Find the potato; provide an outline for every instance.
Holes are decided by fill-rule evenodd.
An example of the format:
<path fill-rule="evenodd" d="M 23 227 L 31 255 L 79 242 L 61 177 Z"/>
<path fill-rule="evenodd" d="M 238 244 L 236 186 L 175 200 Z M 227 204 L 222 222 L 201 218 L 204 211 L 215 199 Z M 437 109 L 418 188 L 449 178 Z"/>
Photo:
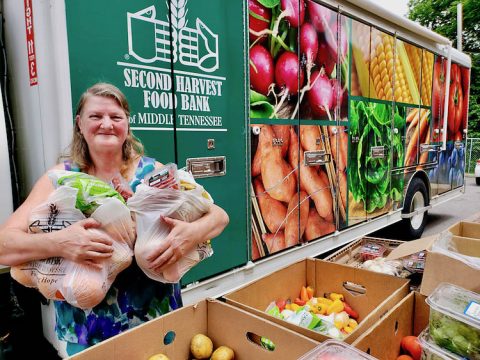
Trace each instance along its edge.
<path fill-rule="evenodd" d="M 285 239 L 285 235 L 283 231 L 279 231 L 275 234 L 264 234 L 262 235 L 262 239 L 267 246 L 267 248 L 270 254 L 282 250 L 286 248 Z"/>
<path fill-rule="evenodd" d="M 306 241 L 310 241 L 331 233 L 335 232 L 335 225 L 322 219 L 314 207 L 309 209 L 309 214 L 306 225 L 305 230 L 304 237 Z"/>
<path fill-rule="evenodd" d="M 285 232 L 285 242 L 287 247 L 295 245 L 299 243 L 301 238 L 303 235 L 308 217 L 309 211 L 309 204 L 308 195 L 303 191 L 299 191 L 301 192 L 294 195 L 289 203 L 287 211 L 288 216 L 286 221 Z"/>
<path fill-rule="evenodd" d="M 234 353 L 232 349 L 226 346 L 221 346 L 214 351 L 210 360 L 233 360 L 234 358 Z"/>
<path fill-rule="evenodd" d="M 300 174 L 300 185 L 307 193 L 311 197 L 320 216 L 324 218 L 329 218 L 333 213 L 333 201 L 331 192 L 328 183 L 326 183 L 322 180 L 322 176 L 317 173 L 317 167 L 312 167 L 303 165 L 304 157 L 303 151 L 300 151 L 300 161 L 301 165 Z"/>
<path fill-rule="evenodd" d="M 289 148 L 290 138 L 290 130 L 291 126 L 289 125 L 272 125 L 272 128 L 274 132 L 276 140 L 277 139 L 278 140 L 282 143 L 281 148 L 281 155 L 283 159 L 286 155 Z"/>
<path fill-rule="evenodd" d="M 285 205 L 281 202 L 272 198 L 268 193 L 266 193 L 262 183 L 260 179 L 256 178 L 253 183 L 254 190 L 258 201 L 262 217 L 266 225 L 270 232 L 274 233 L 280 229 L 285 229 L 285 223 L 284 221 L 287 213 L 287 209 Z"/>
<path fill-rule="evenodd" d="M 149 357 L 148 360 L 170 360 L 166 355 L 159 353 L 160 354 L 156 354 Z"/>
<path fill-rule="evenodd" d="M 291 126 L 290 131 L 290 142 L 289 140 L 290 145 L 288 151 L 288 161 L 293 170 L 294 168 L 295 170 L 295 174 L 298 178 L 299 156 L 299 144 L 298 137 L 294 129 Z"/>
<path fill-rule="evenodd" d="M 294 194 L 296 190 L 296 177 L 293 175 L 291 166 L 281 157 L 281 148 L 273 146 L 273 142 L 274 134 L 272 128 L 265 124 L 261 129 L 259 140 L 262 147 L 262 151 L 261 174 L 264 186 L 269 195 L 273 198 L 279 201 L 288 202 Z"/>
<path fill-rule="evenodd" d="M 209 359 L 212 354 L 213 348 L 213 344 L 211 339 L 207 336 L 203 334 L 196 334 L 191 340 L 190 346 L 190 350 L 195 359 Z"/>
<path fill-rule="evenodd" d="M 323 150 L 325 148 L 323 140 L 321 135 L 319 126 L 315 125 L 301 125 L 300 128 L 300 142 L 304 150 L 307 151 Z"/>

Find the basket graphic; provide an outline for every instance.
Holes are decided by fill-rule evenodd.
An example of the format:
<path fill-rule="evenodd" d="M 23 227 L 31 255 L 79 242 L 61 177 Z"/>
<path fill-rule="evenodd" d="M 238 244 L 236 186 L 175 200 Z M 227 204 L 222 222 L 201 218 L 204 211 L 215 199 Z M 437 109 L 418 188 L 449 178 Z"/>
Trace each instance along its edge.
<path fill-rule="evenodd" d="M 186 6 L 187 0 L 172 1 L 172 25 L 170 30 L 168 18 L 164 21 L 157 19 L 155 6 L 151 6 L 134 13 L 127 12 L 128 54 L 143 63 L 152 63 L 159 61 L 176 63 L 177 61 L 186 66 L 195 67 L 205 72 L 213 72 L 219 68 L 218 42 L 218 35 L 212 32 L 200 19 L 196 19 L 196 28 L 189 28 L 186 18 L 187 13 Z"/>

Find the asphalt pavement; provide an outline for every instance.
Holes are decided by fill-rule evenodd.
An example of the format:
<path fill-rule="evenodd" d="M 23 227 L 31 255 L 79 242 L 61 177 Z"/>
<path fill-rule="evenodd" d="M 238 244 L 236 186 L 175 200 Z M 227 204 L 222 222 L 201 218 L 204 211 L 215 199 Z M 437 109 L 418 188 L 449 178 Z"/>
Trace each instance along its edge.
<path fill-rule="evenodd" d="M 475 219 L 480 222 L 480 186 L 476 185 L 474 177 L 466 177 L 466 183 L 465 192 L 459 196 L 444 203 L 434 207 L 428 212 L 427 224 L 422 236 L 427 236 L 436 234 L 446 229 L 458 221 Z M 396 239 L 396 234 L 398 234 L 398 224 L 394 224 L 370 235 L 373 236 L 392 239 Z"/>

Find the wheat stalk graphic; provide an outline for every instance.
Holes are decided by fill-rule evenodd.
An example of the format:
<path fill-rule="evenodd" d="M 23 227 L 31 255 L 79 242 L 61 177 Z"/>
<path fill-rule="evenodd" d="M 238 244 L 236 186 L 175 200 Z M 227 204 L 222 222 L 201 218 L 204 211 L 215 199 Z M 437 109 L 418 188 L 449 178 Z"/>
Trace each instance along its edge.
<path fill-rule="evenodd" d="M 170 0 L 171 8 L 170 7 L 171 14 L 171 20 L 173 28 L 177 29 L 177 32 L 183 28 L 187 25 L 188 21 L 186 18 L 188 11 L 186 7 L 188 0 Z M 167 7 L 169 7 L 169 1 L 167 0 Z"/>

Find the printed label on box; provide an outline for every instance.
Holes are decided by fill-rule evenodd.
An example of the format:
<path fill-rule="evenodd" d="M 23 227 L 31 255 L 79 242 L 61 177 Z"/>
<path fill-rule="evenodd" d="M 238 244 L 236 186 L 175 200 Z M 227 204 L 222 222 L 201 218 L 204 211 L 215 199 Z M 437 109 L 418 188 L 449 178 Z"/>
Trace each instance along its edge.
<path fill-rule="evenodd" d="M 480 304 L 474 301 L 471 301 L 466 308 L 464 312 L 464 314 L 473 318 L 476 319 L 480 320 Z"/>

